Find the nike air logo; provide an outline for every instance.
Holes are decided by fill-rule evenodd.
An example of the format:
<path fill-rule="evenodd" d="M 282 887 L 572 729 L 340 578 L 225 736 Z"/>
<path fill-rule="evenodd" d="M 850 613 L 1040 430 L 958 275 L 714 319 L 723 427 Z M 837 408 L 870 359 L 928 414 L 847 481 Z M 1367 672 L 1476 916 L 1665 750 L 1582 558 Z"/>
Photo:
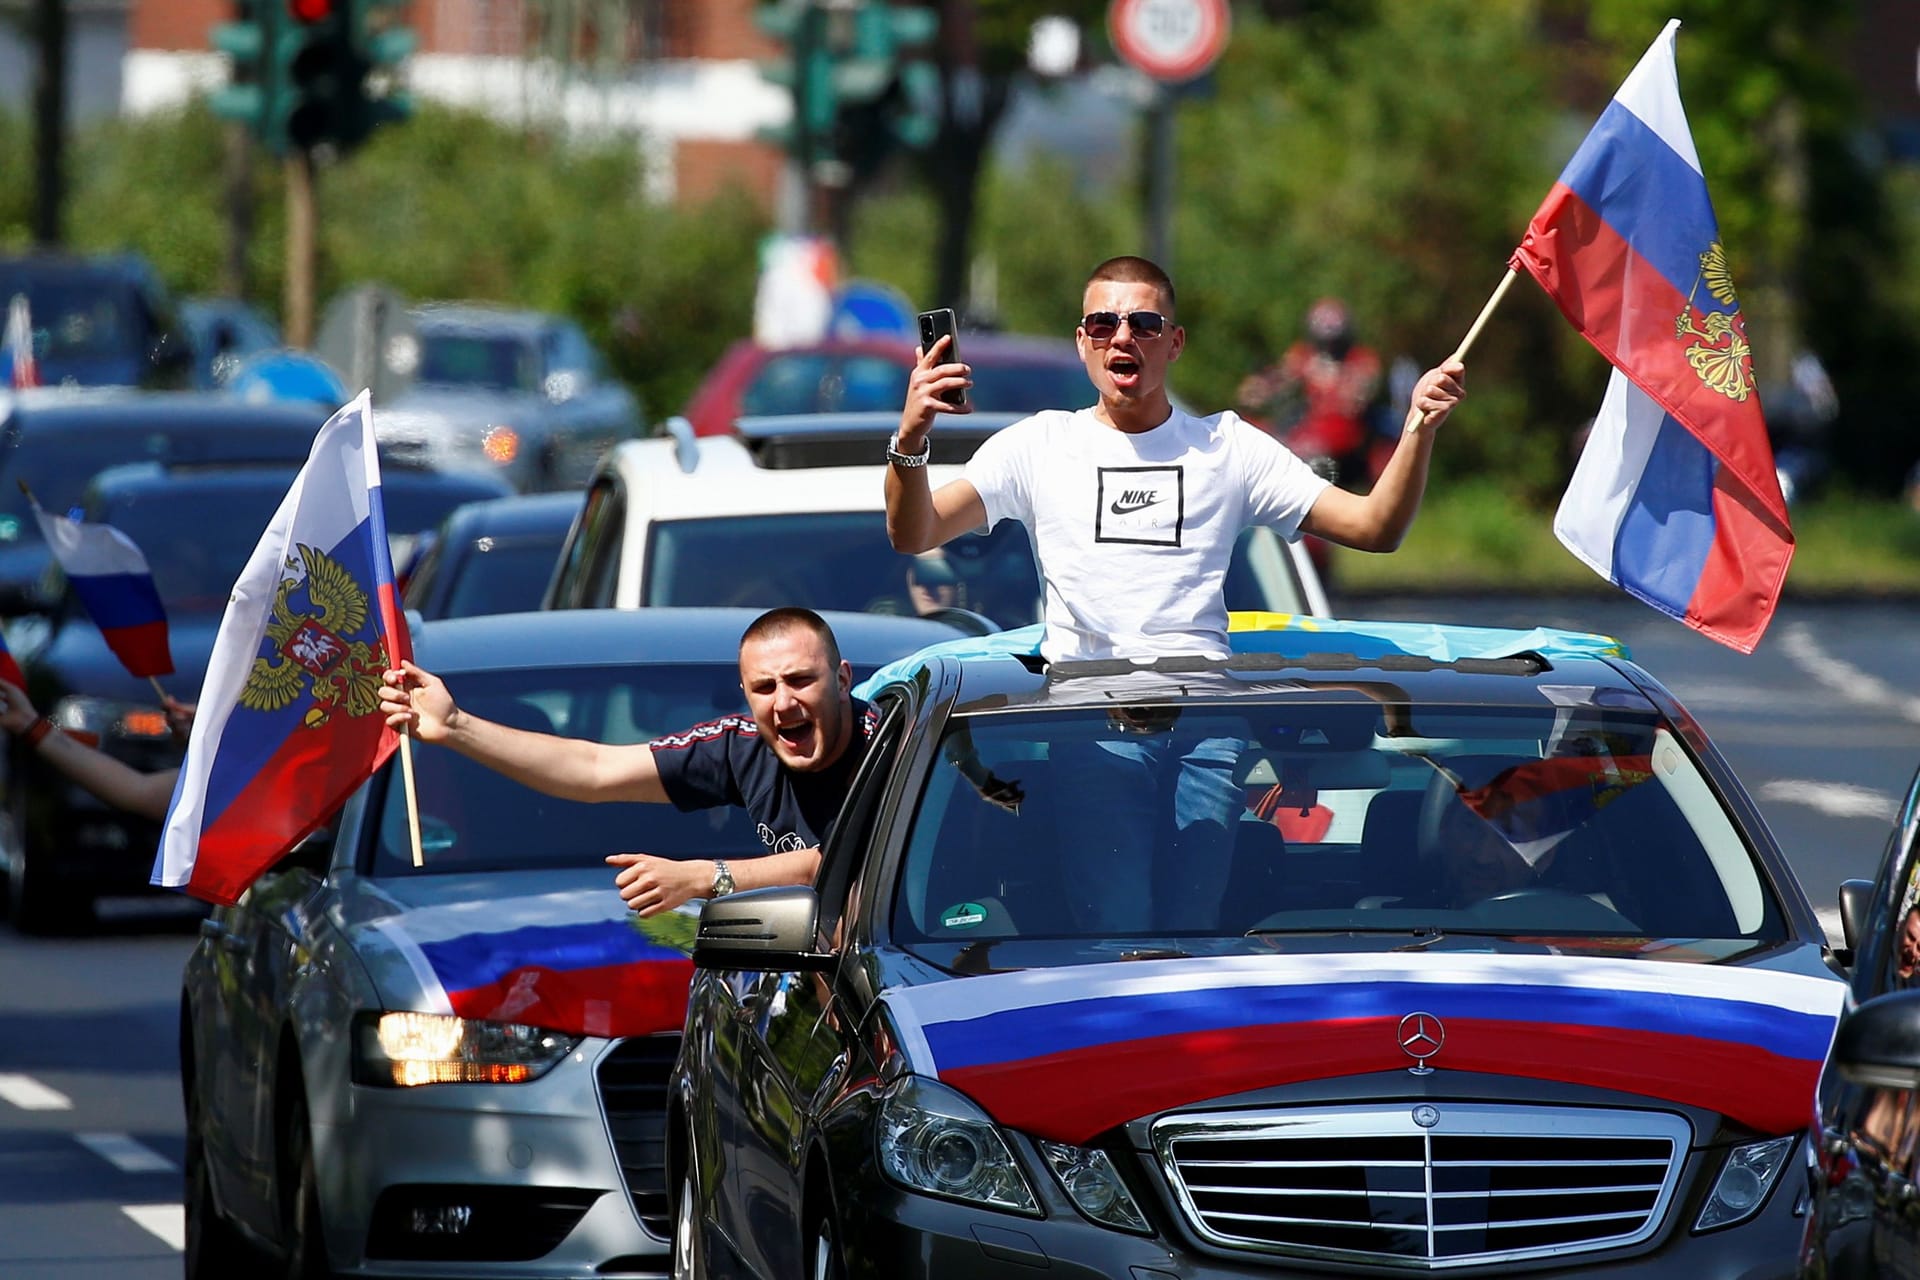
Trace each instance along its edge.
<path fill-rule="evenodd" d="M 1155 504 L 1161 500 L 1156 490 L 1126 490 L 1110 504 L 1109 511 L 1115 515 L 1125 515 L 1137 512 Z"/>

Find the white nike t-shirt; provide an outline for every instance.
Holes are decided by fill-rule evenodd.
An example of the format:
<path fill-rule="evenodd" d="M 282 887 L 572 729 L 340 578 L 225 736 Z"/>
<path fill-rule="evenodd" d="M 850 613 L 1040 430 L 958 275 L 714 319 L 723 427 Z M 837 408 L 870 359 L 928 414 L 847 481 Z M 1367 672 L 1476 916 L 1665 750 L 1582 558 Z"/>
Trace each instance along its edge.
<path fill-rule="evenodd" d="M 989 527 L 1003 519 L 1019 520 L 1029 532 L 1044 582 L 1046 632 L 1041 651 L 1049 660 L 1201 654 L 1224 658 L 1229 652 L 1223 584 L 1237 537 L 1250 525 L 1271 525 L 1290 541 L 1328 482 L 1271 436 L 1228 411 L 1202 419 L 1176 410 L 1166 422 L 1149 432 L 1130 434 L 1106 425 L 1087 410 L 1041 412 L 998 431 L 981 446 L 963 472 L 984 502 Z"/>

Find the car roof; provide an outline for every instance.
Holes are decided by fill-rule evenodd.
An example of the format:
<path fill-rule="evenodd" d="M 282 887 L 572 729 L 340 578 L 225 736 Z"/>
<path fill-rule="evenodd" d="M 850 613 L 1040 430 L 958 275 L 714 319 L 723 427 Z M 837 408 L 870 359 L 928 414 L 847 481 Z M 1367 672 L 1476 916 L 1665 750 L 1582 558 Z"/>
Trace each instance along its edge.
<path fill-rule="evenodd" d="M 250 461 L 237 464 L 173 465 L 149 461 L 117 465 L 103 469 L 92 478 L 89 488 L 99 499 L 129 497 L 156 491 L 195 489 L 202 492 L 286 490 L 299 469 L 298 463 L 264 464 Z M 409 467 L 387 466 L 382 475 L 382 487 L 405 488 L 438 488 L 470 493 L 474 498 L 503 496 L 504 482 L 486 473 L 473 471 L 438 471 Z"/>
<path fill-rule="evenodd" d="M 688 442 L 657 438 L 619 442 L 600 464 L 600 473 L 616 472 L 627 486 L 633 522 L 724 516 L 830 511 L 884 511 L 884 462 L 877 457 L 870 464 L 809 468 L 802 477 L 791 471 L 765 469 L 756 464 L 746 443 L 732 436 L 704 436 Z M 927 467 L 928 481 L 935 486 L 962 474 L 960 466 L 936 464 Z M 695 466 L 684 471 L 678 456 L 691 449 Z"/>
<path fill-rule="evenodd" d="M 411 313 L 416 329 L 421 332 L 451 332 L 464 329 L 532 335 L 561 323 L 561 316 L 532 310 L 496 307 L 481 303 L 459 302 L 455 303 L 427 303 L 416 306 Z"/>
<path fill-rule="evenodd" d="M 868 412 L 836 412 L 742 417 L 736 420 L 736 434 L 746 445 L 760 467 L 771 470 L 871 464 L 881 459 L 883 449 L 899 426 L 899 412 L 888 410 Z M 990 435 L 1030 415 L 1021 412 L 975 413 L 942 418 L 930 435 L 934 463 L 964 463 Z"/>
<path fill-rule="evenodd" d="M 132 423 L 175 432 L 198 427 L 221 431 L 260 429 L 304 431 L 310 438 L 328 418 L 332 410 L 316 403 L 282 401 L 252 402 L 230 394 L 198 391 L 144 391 L 130 387 L 46 388 L 22 390 L 0 399 L 0 413 L 31 430 L 125 427 Z"/>
<path fill-rule="evenodd" d="M 507 537 L 528 534 L 564 534 L 583 506 L 584 494 L 580 491 L 556 491 L 531 494 L 516 494 L 466 503 L 447 516 L 447 537 L 455 540 L 486 536 Z"/>
<path fill-rule="evenodd" d="M 414 638 L 420 662 L 441 674 L 527 666 L 572 667 L 666 663 L 736 663 L 739 637 L 764 610 L 753 608 L 659 608 L 543 611 L 436 620 L 423 624 Z M 874 666 L 927 644 L 955 636 L 954 628 L 921 618 L 829 611 L 821 615 L 832 629 L 845 660 L 864 666 Z"/>

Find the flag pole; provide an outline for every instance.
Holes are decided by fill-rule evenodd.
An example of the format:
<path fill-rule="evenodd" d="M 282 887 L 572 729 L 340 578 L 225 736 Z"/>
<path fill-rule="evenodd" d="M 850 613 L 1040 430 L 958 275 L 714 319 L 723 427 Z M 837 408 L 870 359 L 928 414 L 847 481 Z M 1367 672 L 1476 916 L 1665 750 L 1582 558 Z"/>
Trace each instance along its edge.
<path fill-rule="evenodd" d="M 411 852 L 414 868 L 422 867 L 424 863 L 412 749 L 412 734 L 410 728 L 402 733 L 399 745 L 406 802 Z"/>
<path fill-rule="evenodd" d="M 1495 310 L 1502 301 L 1518 276 L 1517 270 L 1510 266 L 1449 359 L 1455 361 L 1464 361 L 1468 352 Z M 1403 434 L 1417 431 L 1426 425 L 1425 415 L 1419 410 L 1411 406 L 1403 428 Z"/>
<path fill-rule="evenodd" d="M 164 704 L 168 696 L 163 688 L 160 684 L 156 676 L 148 675 L 148 679 L 157 696 L 161 699 Z"/>

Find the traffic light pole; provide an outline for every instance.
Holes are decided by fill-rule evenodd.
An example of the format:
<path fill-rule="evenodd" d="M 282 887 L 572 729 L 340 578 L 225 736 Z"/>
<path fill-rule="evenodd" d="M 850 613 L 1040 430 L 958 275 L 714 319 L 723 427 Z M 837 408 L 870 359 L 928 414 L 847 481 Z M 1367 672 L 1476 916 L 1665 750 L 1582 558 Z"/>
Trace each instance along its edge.
<path fill-rule="evenodd" d="M 313 292 L 315 237 L 315 210 L 312 155 L 306 148 L 293 148 L 284 160 L 287 218 L 283 326 L 287 346 L 304 350 L 311 345 L 313 329 Z"/>

